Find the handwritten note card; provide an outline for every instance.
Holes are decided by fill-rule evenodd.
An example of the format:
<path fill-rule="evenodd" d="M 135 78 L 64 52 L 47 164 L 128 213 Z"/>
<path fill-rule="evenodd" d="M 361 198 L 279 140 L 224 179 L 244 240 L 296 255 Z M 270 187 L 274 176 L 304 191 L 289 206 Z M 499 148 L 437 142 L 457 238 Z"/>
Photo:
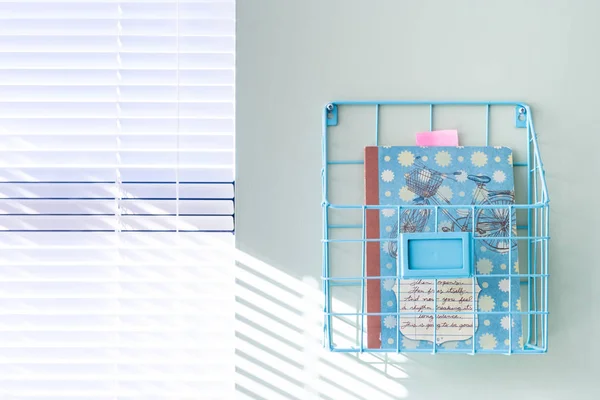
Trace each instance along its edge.
<path fill-rule="evenodd" d="M 433 280 L 400 280 L 398 285 L 394 285 L 393 289 L 401 304 L 400 313 L 400 322 L 399 326 L 401 333 L 409 339 L 434 341 L 434 321 L 437 326 L 435 340 L 439 344 L 449 341 L 466 340 L 472 337 L 477 328 L 477 318 L 473 318 L 474 302 L 481 290 L 477 283 L 473 289 L 473 279 L 465 279 L 437 280 L 437 299 L 434 300 L 435 285 Z M 434 317 L 435 309 L 438 314 Z"/>

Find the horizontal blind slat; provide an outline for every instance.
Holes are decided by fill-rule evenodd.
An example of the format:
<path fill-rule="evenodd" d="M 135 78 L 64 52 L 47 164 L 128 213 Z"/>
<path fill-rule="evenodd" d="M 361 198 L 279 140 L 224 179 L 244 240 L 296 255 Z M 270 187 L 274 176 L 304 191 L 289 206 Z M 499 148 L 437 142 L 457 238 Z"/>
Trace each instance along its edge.
<path fill-rule="evenodd" d="M 29 53 L 34 52 L 43 55 L 47 53 L 81 52 L 85 53 L 90 52 L 135 52 L 158 53 L 165 52 L 170 53 L 177 52 L 177 45 L 181 53 L 233 53 L 235 49 L 235 39 L 230 36 L 185 36 L 179 35 L 167 36 L 139 35 L 135 36 L 121 35 L 73 36 L 69 35 L 0 35 L 0 52 L 18 52 Z"/>
<path fill-rule="evenodd" d="M 233 18 L 235 10 L 233 2 L 200 2 L 196 3 L 186 2 L 180 2 L 178 11 L 176 2 L 147 2 L 143 3 L 124 1 L 119 2 L 91 1 L 70 3 L 61 1 L 49 2 L 0 2 L 0 15 L 4 18 L 39 18 L 43 19 L 54 18 L 71 18 L 75 19 L 86 18 L 132 18 L 170 19 L 199 17 L 204 18 Z"/>
<path fill-rule="evenodd" d="M 117 51 L 109 52 L 38 52 L 34 53 L 18 52 L 0 52 L 0 63 L 4 69 L 51 68 L 112 68 L 135 69 L 150 65 L 156 69 L 174 69 L 181 68 L 185 69 L 202 68 L 234 68 L 234 57 L 232 52 L 208 52 L 182 53 L 176 50 L 170 52 Z"/>
<path fill-rule="evenodd" d="M 124 18 L 120 19 L 112 18 L 103 19 L 93 18 L 80 19 L 74 18 L 48 19 L 36 18 L 19 18 L 9 19 L 0 17 L 0 35 L 89 35 L 93 36 L 102 35 L 119 35 L 134 36 L 160 35 L 175 36 L 179 35 L 190 36 L 232 36 L 235 28 L 235 21 L 231 19 L 202 19 L 198 18 L 164 19 L 146 19 Z"/>
<path fill-rule="evenodd" d="M 83 168 L 63 168 L 59 166 L 47 167 L 16 167 L 12 166 L 0 168 L 0 181 L 69 181 L 73 182 L 88 181 L 115 181 L 117 177 L 115 168 L 104 168 L 90 165 Z M 224 166 L 199 166 L 181 167 L 177 175 L 174 168 L 160 168 L 155 165 L 149 165 L 146 169 L 134 166 L 129 167 L 119 166 L 122 181 L 154 182 L 159 181 L 175 181 L 178 175 L 180 181 L 194 182 L 200 178 L 206 181 L 222 182 L 227 181 L 232 182 L 234 178 L 232 165 Z M 67 169 L 69 174 L 64 174 Z"/>
<path fill-rule="evenodd" d="M 233 97 L 233 88 L 229 86 L 197 87 L 183 87 L 150 85 L 144 86 L 129 86 L 121 87 L 117 85 L 111 86 L 71 86 L 67 88 L 52 86 L 18 86 L 2 85 L 0 89 L 0 102 L 39 101 L 57 101 L 65 102 L 92 101 L 94 102 L 112 100 L 115 104 L 119 101 L 142 102 L 151 99 L 157 101 L 231 101 Z M 118 87 L 120 93 L 116 92 Z"/>

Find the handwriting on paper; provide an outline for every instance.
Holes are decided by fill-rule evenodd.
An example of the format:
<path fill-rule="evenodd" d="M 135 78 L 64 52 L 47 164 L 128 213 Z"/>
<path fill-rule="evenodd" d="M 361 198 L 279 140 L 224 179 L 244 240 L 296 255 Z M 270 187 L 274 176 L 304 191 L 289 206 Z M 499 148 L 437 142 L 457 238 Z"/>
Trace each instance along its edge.
<path fill-rule="evenodd" d="M 399 311 L 400 316 L 399 327 L 401 333 L 409 339 L 431 341 L 435 340 L 438 344 L 450 341 L 466 340 L 472 337 L 477 328 L 477 318 L 473 314 L 475 301 L 481 289 L 477 284 L 473 285 L 473 279 L 444 279 L 437 280 L 437 293 L 435 293 L 435 285 L 434 280 L 415 279 L 417 280 L 401 280 L 393 289 L 400 304 Z M 437 310 L 437 316 L 433 315 Z"/>

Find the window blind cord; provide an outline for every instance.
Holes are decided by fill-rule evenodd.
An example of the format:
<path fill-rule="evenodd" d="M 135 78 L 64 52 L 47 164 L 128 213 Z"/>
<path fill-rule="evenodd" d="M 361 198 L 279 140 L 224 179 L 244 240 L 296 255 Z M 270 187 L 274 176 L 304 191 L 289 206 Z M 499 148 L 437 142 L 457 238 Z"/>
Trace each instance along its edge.
<path fill-rule="evenodd" d="M 176 84 L 176 100 L 177 98 L 176 107 L 176 165 L 175 176 L 176 180 L 175 184 L 176 198 L 176 219 L 175 224 L 178 246 L 180 242 L 179 232 L 180 234 L 180 177 L 179 173 L 180 165 L 180 2 L 177 0 L 176 7 Z"/>

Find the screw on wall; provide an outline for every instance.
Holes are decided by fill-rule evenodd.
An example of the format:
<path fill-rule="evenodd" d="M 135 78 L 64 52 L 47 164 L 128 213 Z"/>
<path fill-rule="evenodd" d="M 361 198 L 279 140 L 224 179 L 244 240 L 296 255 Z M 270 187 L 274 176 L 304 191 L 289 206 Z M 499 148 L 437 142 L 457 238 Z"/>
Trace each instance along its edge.
<path fill-rule="evenodd" d="M 521 106 L 516 106 L 515 111 L 515 126 L 518 128 L 526 128 L 527 126 L 527 110 L 525 107 Z"/>
<path fill-rule="evenodd" d="M 328 126 L 336 126 L 338 123 L 338 107 L 334 104 L 332 103 L 328 103 L 325 107 L 326 111 L 327 123 Z"/>

